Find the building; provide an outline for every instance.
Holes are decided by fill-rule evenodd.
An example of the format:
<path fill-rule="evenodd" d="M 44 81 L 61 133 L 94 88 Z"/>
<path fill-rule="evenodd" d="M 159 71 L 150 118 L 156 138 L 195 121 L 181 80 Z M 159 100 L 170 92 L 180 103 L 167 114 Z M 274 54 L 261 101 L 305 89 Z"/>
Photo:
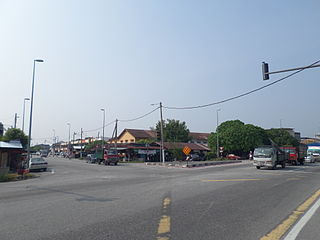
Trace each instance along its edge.
<path fill-rule="evenodd" d="M 157 137 L 157 134 L 155 130 L 149 130 L 131 129 L 124 129 L 118 137 L 117 143 L 135 143 L 139 141 L 140 140 L 148 140 L 155 141 Z"/>
<path fill-rule="evenodd" d="M 0 141 L 0 174 L 8 173 L 11 170 L 15 171 L 15 170 L 21 166 L 23 160 L 22 157 L 23 148 L 21 143 L 19 141 L 15 141 L 5 142 Z"/>
<path fill-rule="evenodd" d="M 202 144 L 206 146 L 208 146 L 208 138 L 210 134 L 208 133 L 202 133 L 190 132 L 189 135 L 191 139 L 189 142 L 189 143 Z"/>
<path fill-rule="evenodd" d="M 157 139 L 157 133 L 155 130 L 151 130 L 131 129 L 124 129 L 118 137 L 117 143 L 135 143 L 139 141 L 140 140 L 145 140 L 156 141 Z M 192 139 L 188 142 L 191 143 L 202 144 L 206 146 L 208 145 L 208 138 L 210 134 L 208 133 L 202 133 L 190 132 L 188 136 Z"/>

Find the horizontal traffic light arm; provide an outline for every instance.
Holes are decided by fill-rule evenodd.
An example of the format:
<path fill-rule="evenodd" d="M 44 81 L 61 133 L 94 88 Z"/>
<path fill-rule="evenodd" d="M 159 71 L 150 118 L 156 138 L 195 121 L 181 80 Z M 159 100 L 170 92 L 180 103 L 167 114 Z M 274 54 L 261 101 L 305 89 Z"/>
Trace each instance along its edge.
<path fill-rule="evenodd" d="M 302 70 L 311 68 L 320 67 L 320 64 L 309 65 L 309 66 L 293 68 L 289 69 L 281 70 L 277 71 L 269 72 L 269 68 L 268 63 L 263 62 L 262 65 L 263 78 L 264 80 L 268 80 L 269 79 L 269 75 L 272 74 L 287 72 L 292 71 Z"/>

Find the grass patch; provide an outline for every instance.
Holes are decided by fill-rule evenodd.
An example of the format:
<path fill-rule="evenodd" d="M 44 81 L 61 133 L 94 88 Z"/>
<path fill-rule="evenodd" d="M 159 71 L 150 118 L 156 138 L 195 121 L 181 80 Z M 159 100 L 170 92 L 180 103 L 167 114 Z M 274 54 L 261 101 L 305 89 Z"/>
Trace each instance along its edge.
<path fill-rule="evenodd" d="M 0 182 L 16 181 L 17 180 L 19 175 L 14 173 L 6 173 L 8 174 L 4 174 L 0 175 Z"/>
<path fill-rule="evenodd" d="M 146 161 L 119 161 L 119 163 L 143 163 Z"/>

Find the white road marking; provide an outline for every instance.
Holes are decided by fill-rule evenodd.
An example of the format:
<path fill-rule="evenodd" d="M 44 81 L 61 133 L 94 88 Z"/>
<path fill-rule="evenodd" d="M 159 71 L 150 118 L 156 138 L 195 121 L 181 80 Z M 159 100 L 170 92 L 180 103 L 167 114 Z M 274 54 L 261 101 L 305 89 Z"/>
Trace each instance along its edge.
<path fill-rule="evenodd" d="M 307 223 L 309 221 L 320 206 L 320 199 L 318 199 L 314 204 L 305 214 L 295 225 L 284 239 L 285 240 L 295 240 L 300 232 Z"/>

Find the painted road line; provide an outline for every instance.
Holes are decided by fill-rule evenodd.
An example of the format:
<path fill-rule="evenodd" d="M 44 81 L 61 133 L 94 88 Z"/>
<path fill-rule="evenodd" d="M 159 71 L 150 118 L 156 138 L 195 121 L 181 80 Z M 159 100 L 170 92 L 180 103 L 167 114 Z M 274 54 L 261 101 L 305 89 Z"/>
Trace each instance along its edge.
<path fill-rule="evenodd" d="M 286 232 L 290 229 L 290 227 L 294 225 L 301 215 L 304 214 L 307 209 L 319 198 L 320 194 L 320 190 L 318 190 L 295 210 L 294 210 L 290 216 L 269 233 L 261 238 L 260 240 L 280 240 L 282 236 L 284 236 Z"/>
<path fill-rule="evenodd" d="M 161 218 L 159 222 L 157 234 L 157 240 L 170 240 L 171 221 L 171 218 L 169 214 L 170 213 L 170 209 L 171 201 L 170 197 L 165 197 L 167 198 L 164 198 L 162 206 L 162 214 Z"/>
<path fill-rule="evenodd" d="M 258 181 L 263 179 L 217 179 L 215 180 L 202 180 L 202 182 L 232 182 L 236 181 L 234 182 L 241 181 Z"/>
<path fill-rule="evenodd" d="M 320 200 L 319 198 L 316 202 L 306 213 L 297 223 L 288 234 L 284 239 L 285 240 L 295 240 L 298 235 L 308 221 L 309 221 L 320 206 Z"/>

